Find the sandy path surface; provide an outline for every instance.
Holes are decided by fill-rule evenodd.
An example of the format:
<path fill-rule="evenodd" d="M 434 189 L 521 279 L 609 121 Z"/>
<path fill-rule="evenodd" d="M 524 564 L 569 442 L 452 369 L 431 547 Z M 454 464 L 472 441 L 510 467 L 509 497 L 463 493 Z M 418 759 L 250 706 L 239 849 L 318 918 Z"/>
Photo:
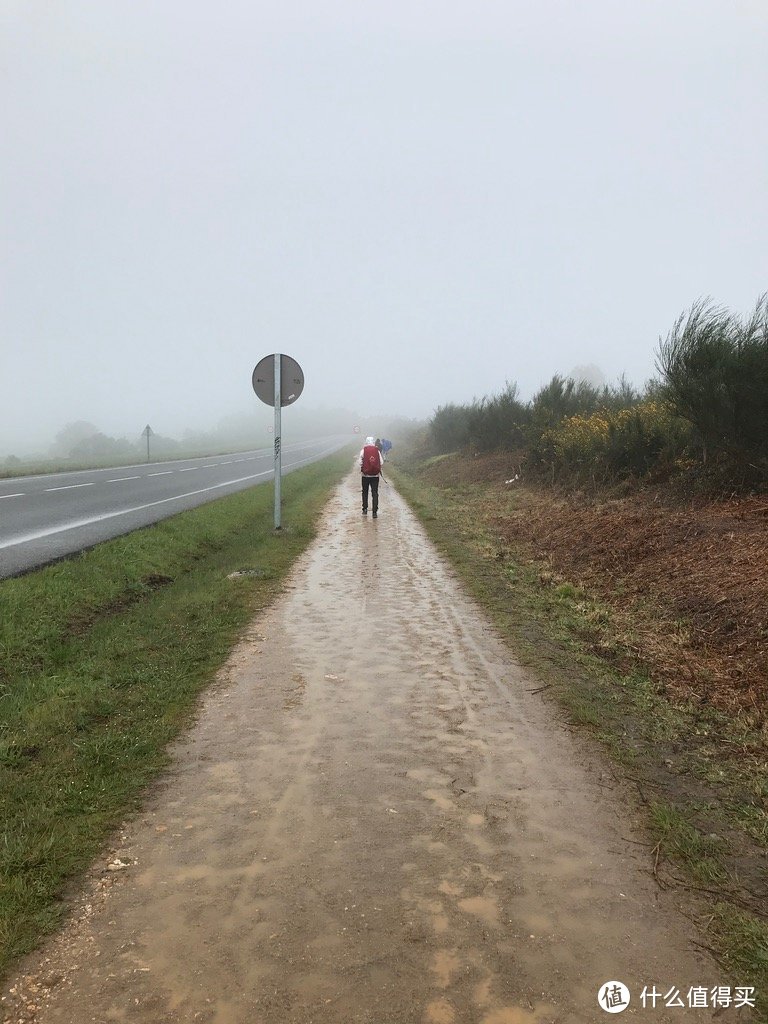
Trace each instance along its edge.
<path fill-rule="evenodd" d="M 351 475 L 331 500 L 317 540 L 297 565 L 284 597 L 252 626 L 203 702 L 198 723 L 175 747 L 175 763 L 109 857 L 130 865 L 114 874 L 97 865 L 74 919 L 5 989 L 5 1018 L 51 1024 L 204 1022 L 208 1024 L 408 1024 L 517 1024 L 608 1020 L 596 1001 L 601 984 L 614 979 L 629 985 L 633 999 L 622 1019 L 711 1021 L 713 1009 L 641 1007 L 641 987 L 678 988 L 685 1003 L 689 987 L 725 984 L 721 970 L 696 948 L 693 927 L 652 880 L 650 853 L 636 827 L 629 793 L 548 704 L 459 586 L 393 488 L 384 489 L 379 521 L 360 517 L 357 480 Z M 732 1007 L 722 1017 L 741 1019 Z"/>

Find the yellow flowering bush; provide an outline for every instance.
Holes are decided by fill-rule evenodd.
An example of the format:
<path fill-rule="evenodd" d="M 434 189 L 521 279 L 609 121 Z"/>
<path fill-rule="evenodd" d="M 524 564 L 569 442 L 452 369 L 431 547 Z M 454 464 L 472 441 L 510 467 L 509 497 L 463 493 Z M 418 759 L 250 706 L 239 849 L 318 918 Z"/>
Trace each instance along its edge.
<path fill-rule="evenodd" d="M 556 426 L 545 432 L 541 439 L 540 450 L 544 462 L 549 462 L 554 472 L 566 475 L 589 473 L 593 477 L 605 478 L 643 475 L 662 461 L 671 461 L 682 454 L 689 439 L 689 426 L 679 417 L 668 403 L 651 399 L 617 411 L 600 410 L 590 415 L 576 415 L 565 418 Z"/>

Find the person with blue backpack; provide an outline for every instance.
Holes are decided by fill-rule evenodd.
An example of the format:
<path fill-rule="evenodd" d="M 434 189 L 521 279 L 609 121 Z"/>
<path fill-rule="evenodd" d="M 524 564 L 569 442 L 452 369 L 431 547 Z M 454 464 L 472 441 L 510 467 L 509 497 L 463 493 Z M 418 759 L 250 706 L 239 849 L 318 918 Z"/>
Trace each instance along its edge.
<path fill-rule="evenodd" d="M 360 463 L 362 486 L 362 514 L 367 516 L 370 490 L 372 509 L 372 518 L 377 518 L 378 512 L 378 502 L 379 480 L 382 474 L 382 455 L 375 443 L 374 438 L 370 436 L 366 438 L 365 444 L 360 453 Z"/>

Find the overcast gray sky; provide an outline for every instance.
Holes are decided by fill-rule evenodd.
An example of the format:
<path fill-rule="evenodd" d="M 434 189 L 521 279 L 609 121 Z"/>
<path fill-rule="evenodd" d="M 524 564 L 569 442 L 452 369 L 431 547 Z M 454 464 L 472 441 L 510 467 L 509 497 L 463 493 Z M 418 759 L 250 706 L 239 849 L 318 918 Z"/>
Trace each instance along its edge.
<path fill-rule="evenodd" d="M 252 407 L 251 371 L 262 355 L 281 350 L 299 360 L 306 374 L 302 403 L 424 416 L 448 401 L 467 401 L 517 379 L 526 398 L 555 372 L 594 362 L 610 380 L 625 372 L 637 385 L 653 374 L 654 348 L 681 311 L 703 294 L 743 311 L 768 287 L 768 4 L 763 0 L 391 0 L 377 4 L 356 0 L 218 0 L 0 0 L 0 192 L 3 262 L 0 454 L 45 442 L 67 421 L 87 418 L 109 434 L 139 433 L 147 422 L 164 435 L 213 425 L 220 417 Z"/>

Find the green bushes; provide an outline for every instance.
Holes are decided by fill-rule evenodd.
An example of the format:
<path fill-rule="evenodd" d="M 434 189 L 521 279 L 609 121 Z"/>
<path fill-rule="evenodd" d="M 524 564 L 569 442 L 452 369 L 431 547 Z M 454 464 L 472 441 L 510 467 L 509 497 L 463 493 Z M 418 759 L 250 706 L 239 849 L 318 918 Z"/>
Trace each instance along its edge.
<path fill-rule="evenodd" d="M 594 412 L 600 405 L 601 390 L 585 381 L 576 381 L 564 378 L 557 374 L 535 394 L 531 403 L 531 425 L 533 429 L 529 433 L 529 438 L 541 435 L 561 422 L 564 418 Z"/>
<path fill-rule="evenodd" d="M 530 419 L 530 409 L 517 398 L 517 385 L 508 383 L 500 394 L 474 402 L 470 408 L 467 423 L 469 438 L 480 451 L 489 451 L 501 447 L 506 449 L 518 448 L 525 443 L 526 427 Z"/>
<path fill-rule="evenodd" d="M 739 488 L 768 486 L 768 296 L 764 296 L 745 320 L 703 300 L 681 316 L 658 349 L 657 364 L 662 379 L 649 382 L 642 394 L 622 378 L 617 385 L 600 387 L 556 375 L 526 403 L 520 401 L 516 384 L 507 383 L 502 393 L 466 404 L 440 407 L 429 425 L 429 442 L 434 453 L 444 453 L 472 445 L 477 451 L 514 450 L 524 453 L 526 472 L 555 481 L 600 483 L 684 471 L 704 478 L 708 486 Z"/>
<path fill-rule="evenodd" d="M 437 409 L 429 424 L 429 431 L 431 446 L 437 454 L 443 454 L 460 449 L 468 445 L 471 439 L 469 424 L 471 407 L 448 404 Z"/>
<path fill-rule="evenodd" d="M 508 383 L 500 394 L 474 401 L 471 405 L 449 404 L 438 408 L 429 424 L 430 446 L 438 455 L 457 450 L 471 444 L 479 450 L 486 451 L 519 446 L 524 440 L 523 425 L 530 419 L 528 407 L 517 398 L 517 385 Z"/>
<path fill-rule="evenodd" d="M 700 301 L 679 318 L 664 342 L 659 345 L 657 364 L 667 394 L 677 410 L 694 428 L 700 442 L 702 462 L 712 457 L 733 474 L 755 481 L 768 479 L 768 295 L 763 295 L 749 318 L 743 319 L 708 302 Z"/>

